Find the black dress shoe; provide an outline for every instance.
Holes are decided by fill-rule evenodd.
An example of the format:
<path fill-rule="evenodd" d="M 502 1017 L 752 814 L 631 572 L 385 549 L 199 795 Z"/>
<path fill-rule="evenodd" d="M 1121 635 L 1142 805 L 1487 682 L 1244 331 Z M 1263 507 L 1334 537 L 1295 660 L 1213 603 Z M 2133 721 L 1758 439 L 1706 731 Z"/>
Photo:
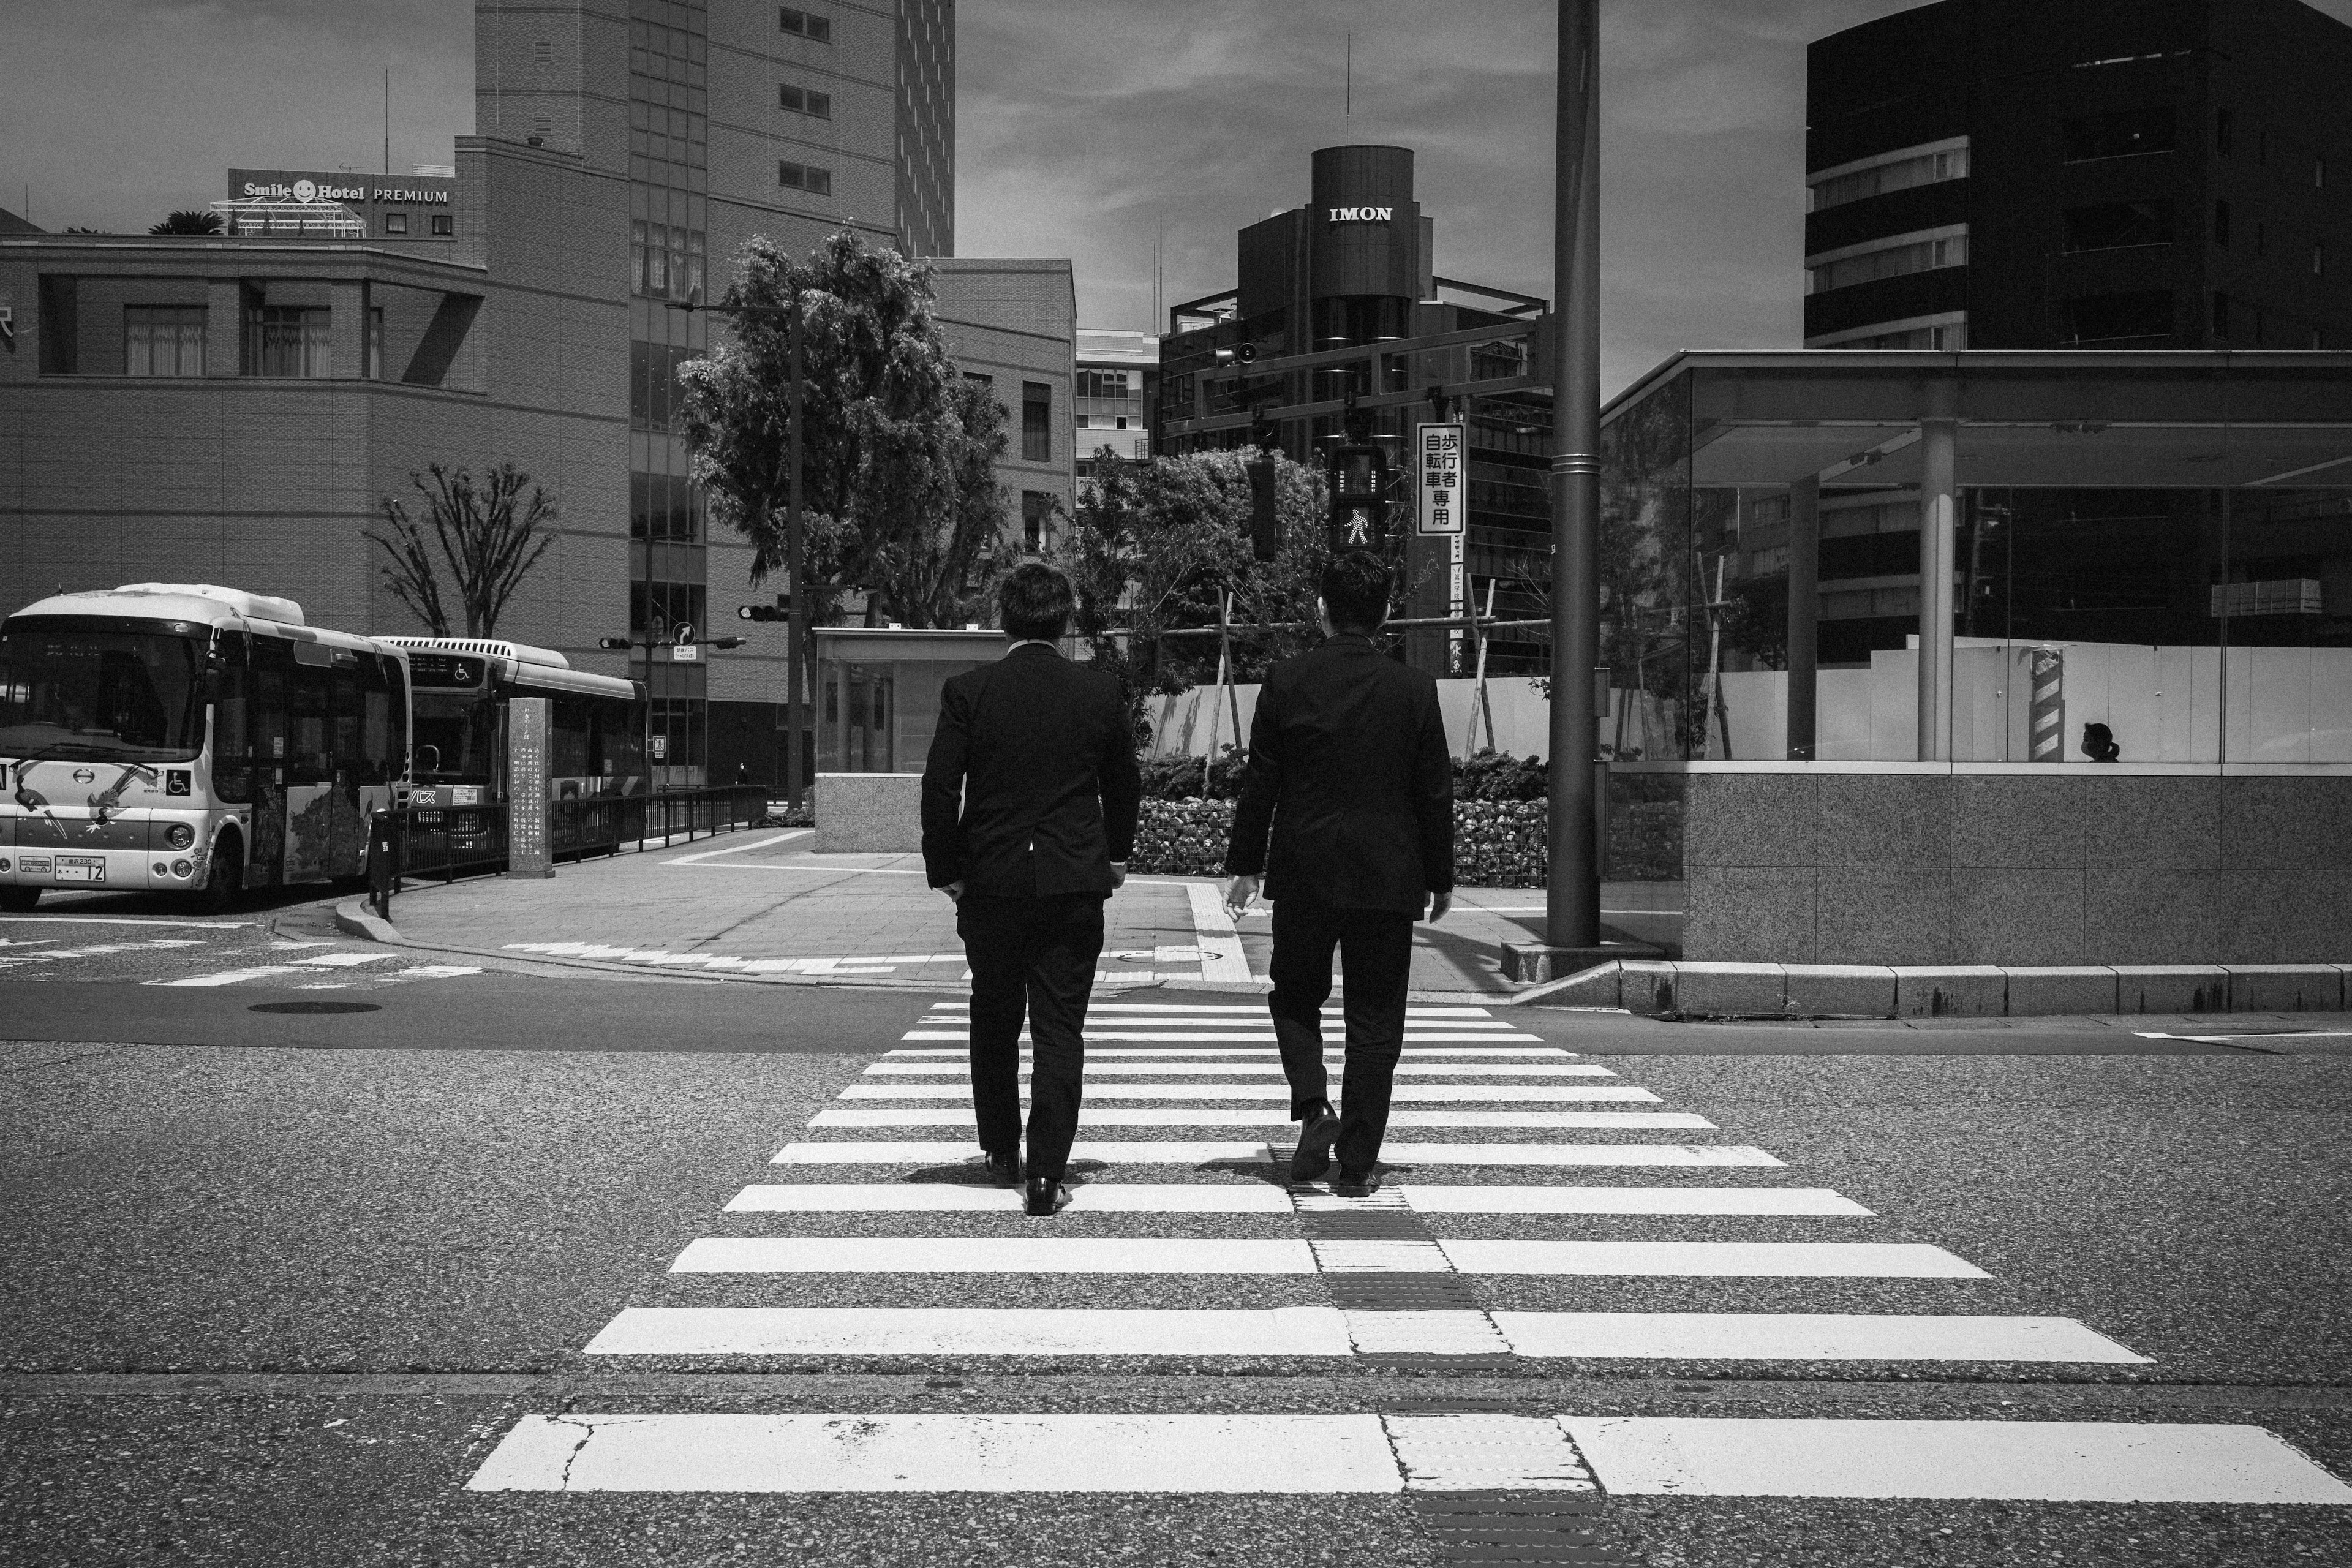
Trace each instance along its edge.
<path fill-rule="evenodd" d="M 994 1154 L 986 1154 L 986 1165 L 990 1177 L 999 1188 L 1011 1189 L 1021 1185 L 1023 1178 L 1020 1156 L 1016 1153 Z"/>
<path fill-rule="evenodd" d="M 1342 1168 L 1332 1180 L 1331 1189 L 1334 1194 L 1345 1197 L 1368 1197 L 1379 1189 L 1381 1184 L 1378 1174 L 1370 1170 L 1353 1172 Z"/>
<path fill-rule="evenodd" d="M 1306 1182 L 1322 1174 L 1331 1167 L 1330 1151 L 1339 1132 L 1340 1120 L 1328 1103 L 1325 1103 L 1304 1119 L 1290 1165 L 1290 1177 L 1293 1182 Z"/>
<path fill-rule="evenodd" d="M 1069 1194 L 1058 1179 L 1032 1176 L 1026 1182 L 1024 1211 L 1030 1216 L 1048 1217 L 1054 1215 L 1069 1201 Z"/>

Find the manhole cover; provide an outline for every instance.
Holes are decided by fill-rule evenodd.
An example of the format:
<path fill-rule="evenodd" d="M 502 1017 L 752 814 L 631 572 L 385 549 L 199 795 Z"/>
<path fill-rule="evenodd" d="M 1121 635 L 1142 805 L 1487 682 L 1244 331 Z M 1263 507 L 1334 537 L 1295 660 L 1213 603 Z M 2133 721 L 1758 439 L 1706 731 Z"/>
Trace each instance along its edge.
<path fill-rule="evenodd" d="M 381 1010 L 380 1005 L 342 1001 L 290 1001 L 253 1005 L 247 1009 L 256 1013 L 283 1015 L 330 1015 L 370 1013 Z"/>

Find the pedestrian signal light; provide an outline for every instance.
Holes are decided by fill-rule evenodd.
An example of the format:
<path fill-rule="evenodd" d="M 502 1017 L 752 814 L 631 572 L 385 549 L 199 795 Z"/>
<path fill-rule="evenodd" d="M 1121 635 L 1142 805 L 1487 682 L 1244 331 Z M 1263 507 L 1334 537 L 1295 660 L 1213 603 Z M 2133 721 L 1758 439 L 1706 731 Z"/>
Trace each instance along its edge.
<path fill-rule="evenodd" d="M 1335 553 L 1346 551 L 1380 549 L 1385 542 L 1389 483 L 1388 458 L 1382 448 L 1368 444 L 1345 444 L 1334 449 L 1329 466 L 1329 547 Z"/>

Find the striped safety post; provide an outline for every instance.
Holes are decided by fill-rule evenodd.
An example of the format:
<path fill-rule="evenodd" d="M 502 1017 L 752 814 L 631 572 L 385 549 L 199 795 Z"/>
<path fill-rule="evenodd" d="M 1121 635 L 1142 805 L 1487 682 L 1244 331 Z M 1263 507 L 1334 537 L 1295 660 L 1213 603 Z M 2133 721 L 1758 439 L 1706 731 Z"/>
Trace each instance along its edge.
<path fill-rule="evenodd" d="M 2030 757 L 2034 762 L 2063 762 L 2065 739 L 2063 651 L 2055 647 L 2034 647 L 2029 653 L 2031 705 Z"/>

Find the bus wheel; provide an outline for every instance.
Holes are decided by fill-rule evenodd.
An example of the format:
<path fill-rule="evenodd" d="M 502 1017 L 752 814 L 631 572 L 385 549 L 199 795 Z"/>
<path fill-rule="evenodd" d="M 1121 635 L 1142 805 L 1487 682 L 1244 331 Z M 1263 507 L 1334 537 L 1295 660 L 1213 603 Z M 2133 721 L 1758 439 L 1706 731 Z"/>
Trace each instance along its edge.
<path fill-rule="evenodd" d="M 244 865 L 241 841 L 232 833 L 218 840 L 210 860 L 205 885 L 193 895 L 196 906 L 202 912 L 216 914 L 226 911 L 237 901 L 243 891 Z"/>
<path fill-rule="evenodd" d="M 0 888 L 0 911 L 21 913 L 35 910 L 42 890 L 39 887 L 8 886 Z"/>

